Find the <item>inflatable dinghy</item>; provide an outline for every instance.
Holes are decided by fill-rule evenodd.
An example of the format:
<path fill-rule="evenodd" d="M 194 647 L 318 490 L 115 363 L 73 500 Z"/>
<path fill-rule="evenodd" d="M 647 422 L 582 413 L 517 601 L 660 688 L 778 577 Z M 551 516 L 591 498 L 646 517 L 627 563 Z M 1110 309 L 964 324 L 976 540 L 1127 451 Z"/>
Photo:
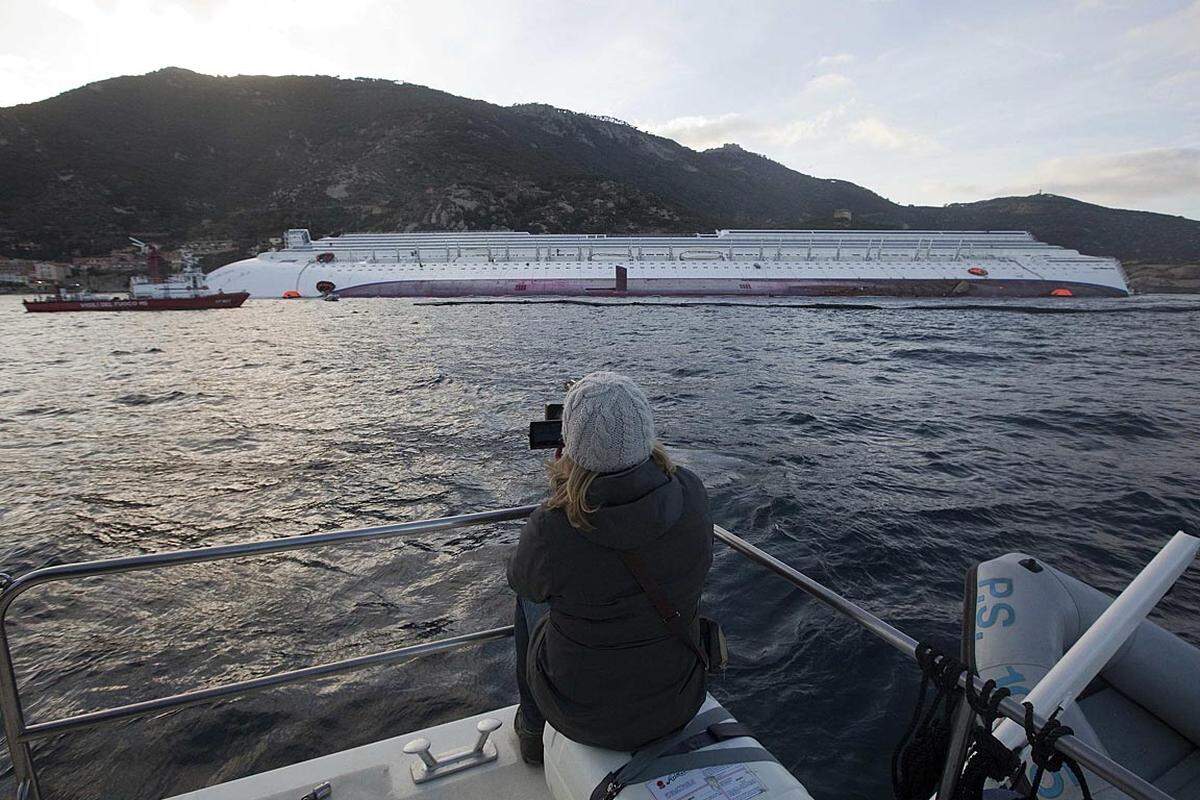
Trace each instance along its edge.
<path fill-rule="evenodd" d="M 1065 706 L 1060 718 L 1082 739 L 1177 800 L 1200 800 L 1200 650 L 1145 619 L 1077 700 Z M 1009 554 L 980 564 L 968 573 L 964 628 L 965 659 L 985 679 L 992 679 L 1022 700 L 1113 602 L 1109 596 L 1025 554 Z M 1044 776 L 1038 796 L 1050 800 L 1071 800 L 1082 796 L 1073 776 L 1066 770 Z M 1113 800 L 1127 796 L 1090 773 L 1086 779 L 1096 800 Z"/>

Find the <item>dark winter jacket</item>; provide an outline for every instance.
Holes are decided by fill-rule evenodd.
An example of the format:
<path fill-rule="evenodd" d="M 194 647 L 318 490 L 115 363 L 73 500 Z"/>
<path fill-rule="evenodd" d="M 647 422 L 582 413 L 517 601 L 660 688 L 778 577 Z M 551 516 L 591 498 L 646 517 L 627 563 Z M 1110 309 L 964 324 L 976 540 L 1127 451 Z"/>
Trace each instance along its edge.
<path fill-rule="evenodd" d="M 704 579 L 711 565 L 713 533 L 707 494 L 697 475 L 681 467 L 669 477 L 650 459 L 629 470 L 596 478 L 588 494 L 589 504 L 600 509 L 587 517 L 595 529 L 586 532 L 572 528 L 563 509 L 538 508 L 528 521 L 508 567 L 508 582 L 521 597 L 551 605 L 548 617 L 532 635 L 527 678 L 541 712 L 554 727 L 574 741 L 627 752 L 682 726 L 694 716 L 706 696 L 706 671 L 688 646 L 670 633 L 616 551 L 636 550 L 673 607 L 697 630 L 696 616 Z"/>

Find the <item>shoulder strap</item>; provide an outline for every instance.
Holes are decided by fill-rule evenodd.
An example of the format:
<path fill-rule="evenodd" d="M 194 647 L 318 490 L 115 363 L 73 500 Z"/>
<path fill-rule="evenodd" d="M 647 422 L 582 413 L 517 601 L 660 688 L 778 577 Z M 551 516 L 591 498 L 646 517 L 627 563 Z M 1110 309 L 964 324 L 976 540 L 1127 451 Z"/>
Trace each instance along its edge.
<path fill-rule="evenodd" d="M 778 760 L 761 745 L 708 750 L 699 750 L 683 754 L 665 756 L 654 761 L 641 774 L 632 780 L 647 781 L 669 774 L 708 767 L 759 762 L 774 762 Z"/>
<path fill-rule="evenodd" d="M 665 756 L 676 755 L 702 749 L 723 741 L 734 738 L 747 737 L 753 738 L 754 734 L 748 726 L 735 721 L 713 723 L 703 731 L 687 739 L 660 755 Z"/>
<path fill-rule="evenodd" d="M 729 719 L 729 713 L 723 708 L 719 706 L 700 713 L 680 729 L 657 740 L 648 743 L 632 754 L 631 759 L 617 771 L 623 776 L 638 776 L 653 762 L 665 754 L 672 754 L 677 751 L 679 745 L 686 742 L 706 730 L 709 726 Z"/>
<path fill-rule="evenodd" d="M 674 636 L 690 648 L 707 672 L 710 666 L 707 654 L 697 645 L 688 625 L 682 618 L 679 612 L 670 603 L 657 583 L 650 576 L 645 563 L 635 551 L 617 551 L 626 567 L 654 606 L 663 623 Z"/>
<path fill-rule="evenodd" d="M 711 750 L 704 749 L 715 743 L 753 735 L 746 726 L 731 720 L 725 708 L 717 707 L 700 714 L 680 730 L 647 745 L 632 755 L 631 760 L 607 775 L 593 790 L 590 800 L 613 800 L 626 786 L 677 772 L 714 766 L 776 760 L 765 748 L 754 743 L 748 746 Z"/>

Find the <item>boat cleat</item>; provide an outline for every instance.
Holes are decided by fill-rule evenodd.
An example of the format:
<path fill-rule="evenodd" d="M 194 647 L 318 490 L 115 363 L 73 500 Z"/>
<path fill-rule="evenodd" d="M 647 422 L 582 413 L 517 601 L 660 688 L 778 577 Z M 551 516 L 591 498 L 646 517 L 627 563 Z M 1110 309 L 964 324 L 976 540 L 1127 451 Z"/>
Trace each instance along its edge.
<path fill-rule="evenodd" d="M 418 756 L 420 760 L 409 765 L 414 784 L 419 784 L 494 761 L 498 758 L 498 751 L 494 742 L 489 741 L 490 734 L 502 726 L 501 720 L 489 717 L 481 720 L 477 723 L 478 737 L 472 748 L 456 750 L 434 756 L 430 752 L 431 744 L 429 740 L 423 737 L 415 739 L 404 745 L 403 750 L 406 754 Z"/>

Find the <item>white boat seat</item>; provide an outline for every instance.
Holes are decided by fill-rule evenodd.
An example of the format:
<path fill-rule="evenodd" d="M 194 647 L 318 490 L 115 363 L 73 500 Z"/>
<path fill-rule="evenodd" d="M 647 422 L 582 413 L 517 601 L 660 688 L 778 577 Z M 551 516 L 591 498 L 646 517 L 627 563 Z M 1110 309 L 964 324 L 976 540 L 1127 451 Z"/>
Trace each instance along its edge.
<path fill-rule="evenodd" d="M 633 754 L 583 745 L 569 739 L 547 724 L 544 735 L 544 766 L 547 783 L 555 800 L 589 800 L 595 788 L 610 773 L 628 762 Z M 673 776 L 672 784 L 701 777 L 701 773 L 717 772 L 729 781 L 757 781 L 764 791 L 754 797 L 764 800 L 813 800 L 802 784 L 776 761 L 762 761 L 744 764 L 695 770 Z M 634 783 L 619 793 L 618 800 L 656 800 L 647 783 Z M 760 744 L 752 737 L 739 737 L 714 744 L 704 750 L 755 746 Z M 721 707 L 719 703 L 709 694 L 698 714 Z"/>

